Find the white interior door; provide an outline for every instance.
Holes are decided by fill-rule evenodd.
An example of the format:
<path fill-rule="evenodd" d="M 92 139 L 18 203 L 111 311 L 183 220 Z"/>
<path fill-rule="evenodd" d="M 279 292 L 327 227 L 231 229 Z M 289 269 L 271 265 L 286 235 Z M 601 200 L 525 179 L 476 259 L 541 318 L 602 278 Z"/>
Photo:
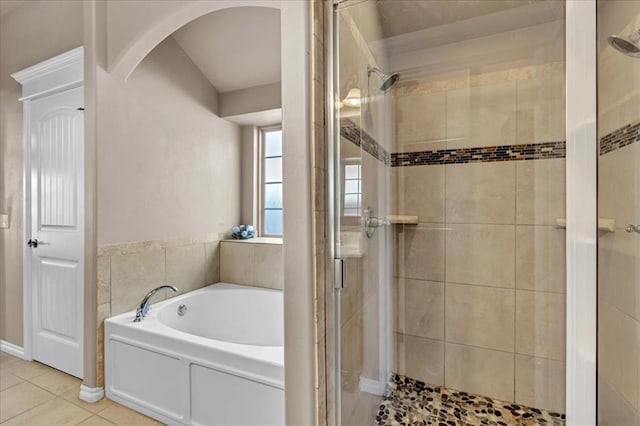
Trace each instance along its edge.
<path fill-rule="evenodd" d="M 32 355 L 34 359 L 75 376 L 81 378 L 83 369 L 83 192 L 83 89 L 79 87 L 31 101 L 29 118 L 31 189 L 29 199 L 31 206 L 31 271 Z"/>

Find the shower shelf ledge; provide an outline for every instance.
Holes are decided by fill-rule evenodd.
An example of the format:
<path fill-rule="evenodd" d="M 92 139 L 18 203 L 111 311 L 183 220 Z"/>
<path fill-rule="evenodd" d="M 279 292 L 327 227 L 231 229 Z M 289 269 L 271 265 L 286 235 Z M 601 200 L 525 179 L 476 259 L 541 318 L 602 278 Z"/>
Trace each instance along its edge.
<path fill-rule="evenodd" d="M 415 225 L 419 224 L 418 223 L 418 216 L 406 215 L 387 215 L 386 220 L 391 224 Z"/>
<path fill-rule="evenodd" d="M 598 218 L 598 230 L 608 232 L 615 232 L 615 219 L 603 218 Z M 561 228 L 566 228 L 566 218 L 556 218 L 555 223 L 556 227 Z"/>

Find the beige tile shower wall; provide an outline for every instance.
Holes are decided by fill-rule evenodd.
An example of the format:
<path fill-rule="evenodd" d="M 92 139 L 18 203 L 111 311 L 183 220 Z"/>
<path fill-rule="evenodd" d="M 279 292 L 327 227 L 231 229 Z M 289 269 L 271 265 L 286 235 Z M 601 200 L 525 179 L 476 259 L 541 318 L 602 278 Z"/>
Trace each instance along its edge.
<path fill-rule="evenodd" d="M 640 143 L 636 142 L 599 156 L 598 169 L 598 207 L 600 216 L 616 219 L 616 230 L 612 233 L 598 233 L 598 403 L 599 423 L 603 425 L 640 425 L 640 235 L 626 232 L 624 228 L 630 223 L 640 224 Z M 598 60 L 598 135 L 602 137 L 622 127 L 640 120 L 640 61 L 621 54 L 606 44 L 606 37 L 611 34 L 628 34 L 640 27 L 640 6 L 639 2 L 602 1 L 598 10 L 599 51 Z"/>
<path fill-rule="evenodd" d="M 282 290 L 284 290 L 282 242 L 268 242 L 260 243 L 258 239 L 241 241 L 231 240 L 222 241 L 220 245 L 220 280 L 229 283 Z"/>
<path fill-rule="evenodd" d="M 155 287 L 166 284 L 174 285 L 179 289 L 179 293 L 160 292 L 154 297 L 154 301 L 162 300 L 206 286 L 220 281 L 220 239 L 226 236 L 215 233 L 170 240 L 160 240 L 98 246 L 97 274 L 98 278 L 98 316 L 97 320 L 98 334 L 97 341 L 98 383 L 102 386 L 104 373 L 103 320 L 111 316 L 133 310 L 146 294 Z"/>
<path fill-rule="evenodd" d="M 395 202 L 397 214 L 418 215 L 420 225 L 397 227 L 395 244 L 395 292 L 396 371 L 426 382 L 555 411 L 564 412 L 564 330 L 565 294 L 564 230 L 554 227 L 555 218 L 564 218 L 564 159 L 395 167 L 393 171 L 397 189 Z M 455 79 L 406 82 L 395 92 L 397 124 L 396 141 L 398 152 L 452 148 L 521 144 L 564 140 L 563 64 L 549 64 L 536 67 L 525 67 Z"/>

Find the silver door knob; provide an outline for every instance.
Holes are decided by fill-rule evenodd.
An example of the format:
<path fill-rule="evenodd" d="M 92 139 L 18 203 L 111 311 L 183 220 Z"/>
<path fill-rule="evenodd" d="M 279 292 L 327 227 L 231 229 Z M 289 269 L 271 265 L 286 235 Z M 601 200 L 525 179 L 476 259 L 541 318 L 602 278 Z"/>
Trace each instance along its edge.
<path fill-rule="evenodd" d="M 36 239 L 30 239 L 27 244 L 28 244 L 29 247 L 33 248 L 37 248 L 38 246 L 38 240 Z"/>
<path fill-rule="evenodd" d="M 632 233 L 634 232 L 640 234 L 640 224 L 635 225 L 633 224 L 629 224 L 626 229 L 627 232 Z"/>

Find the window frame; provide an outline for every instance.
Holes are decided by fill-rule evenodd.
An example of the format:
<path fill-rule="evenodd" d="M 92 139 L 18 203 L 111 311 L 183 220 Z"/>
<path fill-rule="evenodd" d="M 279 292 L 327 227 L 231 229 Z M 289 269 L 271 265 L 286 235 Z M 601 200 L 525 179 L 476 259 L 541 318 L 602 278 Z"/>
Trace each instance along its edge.
<path fill-rule="evenodd" d="M 258 175 L 259 179 L 258 186 L 258 201 L 259 205 L 258 230 L 258 235 L 263 237 L 282 238 L 284 234 L 272 234 L 266 233 L 265 228 L 266 223 L 265 216 L 266 209 L 265 204 L 266 181 L 265 177 L 266 167 L 265 163 L 267 158 L 265 154 L 265 147 L 266 139 L 265 134 L 270 132 L 281 131 L 281 155 L 278 157 L 268 157 L 271 158 L 281 158 L 282 164 L 282 169 L 284 169 L 284 146 L 282 138 L 282 127 L 281 123 L 276 125 L 264 126 L 258 128 L 258 136 L 259 140 L 258 147 Z M 283 177 L 281 182 L 284 195 L 284 188 Z M 284 202 L 281 211 L 284 212 Z"/>
<path fill-rule="evenodd" d="M 360 157 L 349 157 L 344 159 L 342 167 L 342 200 L 341 216 L 344 218 L 361 218 L 363 210 L 362 201 L 362 162 Z M 347 195 L 356 195 L 357 199 L 356 214 L 347 214 L 347 200 L 346 202 Z M 356 165 L 358 172 L 358 176 L 356 179 L 352 178 L 347 178 L 347 167 Z M 347 192 L 347 181 L 357 181 L 358 185 L 358 192 Z"/>

